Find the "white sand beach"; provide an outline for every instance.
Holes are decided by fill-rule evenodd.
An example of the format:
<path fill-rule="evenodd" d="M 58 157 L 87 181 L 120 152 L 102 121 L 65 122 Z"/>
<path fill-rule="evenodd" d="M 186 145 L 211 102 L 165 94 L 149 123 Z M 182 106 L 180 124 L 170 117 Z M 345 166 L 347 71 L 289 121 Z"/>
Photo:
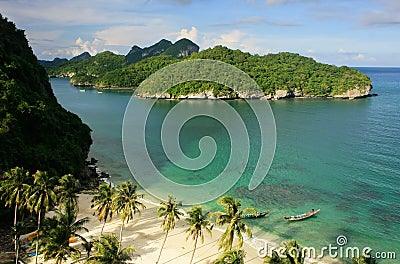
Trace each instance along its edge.
<path fill-rule="evenodd" d="M 134 245 L 136 251 L 131 263 L 147 264 L 156 262 L 165 234 L 160 226 L 162 220 L 157 217 L 157 205 L 146 202 L 146 209 L 142 211 L 141 215 L 136 218 L 125 225 L 123 233 L 123 247 Z M 177 222 L 175 229 L 170 231 L 161 256 L 159 264 L 174 264 L 189 263 L 193 249 L 194 243 L 191 237 L 186 241 L 186 235 L 187 224 L 183 219 Z M 218 251 L 218 242 L 221 232 L 217 230 L 212 230 L 212 236 L 205 234 L 204 245 L 199 240 L 193 263 L 212 263 L 219 255 L 222 251 Z M 102 224 L 93 214 L 94 210 L 90 208 L 92 196 L 88 194 L 79 194 L 79 212 L 78 219 L 85 217 L 89 217 L 90 221 L 86 226 L 90 231 L 82 234 L 87 239 L 97 239 L 101 230 Z M 253 264 L 262 263 L 263 259 L 258 256 L 256 249 L 245 243 L 243 247 L 246 253 L 245 263 Z M 115 233 L 119 235 L 121 221 L 116 214 L 111 222 L 106 224 L 103 233 Z M 27 263 L 34 263 L 36 258 L 30 257 Z M 53 263 L 53 261 L 44 262 L 40 257 L 40 263 Z M 80 242 L 79 240 L 71 245 L 79 246 Z M 82 250 L 82 263 L 86 252 Z M 66 263 L 76 263 L 71 260 Z"/>

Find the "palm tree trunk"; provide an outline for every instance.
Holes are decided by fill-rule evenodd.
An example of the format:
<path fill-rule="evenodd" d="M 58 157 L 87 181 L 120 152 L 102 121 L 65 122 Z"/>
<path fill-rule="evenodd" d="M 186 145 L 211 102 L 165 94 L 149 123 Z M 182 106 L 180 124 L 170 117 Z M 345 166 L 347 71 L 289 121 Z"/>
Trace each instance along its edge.
<path fill-rule="evenodd" d="M 120 231 L 120 236 L 119 247 L 118 251 L 120 252 L 122 247 L 122 233 L 124 225 L 124 219 L 122 219 L 122 223 Z"/>
<path fill-rule="evenodd" d="M 198 237 L 198 234 L 195 239 L 194 249 L 191 257 L 190 264 L 192 264 L 196 249 Z"/>
<path fill-rule="evenodd" d="M 35 257 L 35 264 L 39 263 L 38 262 L 38 242 L 39 244 L 38 240 L 39 236 L 40 224 L 41 220 L 40 222 L 41 216 L 41 210 L 39 210 L 38 217 L 38 227 L 36 237 L 36 247 L 35 254 L 36 252 Z"/>
<path fill-rule="evenodd" d="M 19 241 L 17 246 L 16 253 L 16 264 L 20 263 L 19 262 Z"/>
<path fill-rule="evenodd" d="M 162 244 L 158 258 L 156 262 L 156 264 L 158 264 L 159 261 L 161 256 L 162 252 L 164 246 L 168 235 L 168 231 L 167 230 L 163 243 Z"/>
<path fill-rule="evenodd" d="M 104 220 L 101 230 L 100 237 L 102 235 L 106 222 L 106 220 Z"/>
<path fill-rule="evenodd" d="M 16 264 L 18 264 L 18 250 L 17 233 L 17 217 L 18 203 L 15 204 L 14 215 L 14 230 L 15 234 L 14 238 L 15 250 L 15 254 Z"/>

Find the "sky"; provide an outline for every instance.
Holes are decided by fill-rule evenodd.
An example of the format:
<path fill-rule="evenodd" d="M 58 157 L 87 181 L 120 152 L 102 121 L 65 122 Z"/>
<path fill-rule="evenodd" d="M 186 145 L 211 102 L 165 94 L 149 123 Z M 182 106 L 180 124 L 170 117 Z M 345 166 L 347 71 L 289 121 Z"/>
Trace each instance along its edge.
<path fill-rule="evenodd" d="M 149 46 L 164 38 L 173 42 L 184 37 L 190 39 L 199 45 L 201 50 L 220 45 L 260 55 L 288 51 L 311 57 L 320 62 L 338 65 L 359 66 L 400 66 L 400 0 L 205 0 L 85 0 L 0 0 L 0 13 L 16 24 L 18 28 L 23 29 L 35 54 L 39 59 L 70 58 L 86 51 L 93 55 L 106 50 L 121 54 L 127 54 L 133 45 L 144 47 Z"/>

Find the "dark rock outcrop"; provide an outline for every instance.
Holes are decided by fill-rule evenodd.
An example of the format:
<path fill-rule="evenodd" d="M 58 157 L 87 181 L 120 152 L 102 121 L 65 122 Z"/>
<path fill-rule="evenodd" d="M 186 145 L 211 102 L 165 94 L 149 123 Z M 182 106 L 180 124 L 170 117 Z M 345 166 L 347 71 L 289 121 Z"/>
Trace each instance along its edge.
<path fill-rule="evenodd" d="M 161 55 L 169 55 L 178 58 L 183 58 L 188 56 L 194 52 L 199 52 L 199 46 L 191 41 L 185 38 L 183 38 L 172 44 L 172 42 L 164 39 L 153 45 L 142 49 L 138 46 L 134 45 L 126 56 L 126 59 L 129 64 L 135 63 L 144 59 L 150 57 Z"/>
<path fill-rule="evenodd" d="M 74 57 L 69 60 L 72 62 L 76 62 L 84 60 L 89 58 L 92 56 L 87 52 L 83 52 L 83 53 Z"/>
<path fill-rule="evenodd" d="M 136 45 L 132 47 L 132 48 L 126 56 L 126 59 L 129 64 L 135 63 L 141 60 L 146 58 L 160 55 L 172 45 L 172 42 L 164 39 L 163 39 L 151 46 L 142 49 Z"/>
<path fill-rule="evenodd" d="M 181 39 L 176 42 L 166 50 L 163 54 L 168 55 L 170 55 L 177 58 L 182 58 L 186 57 L 190 55 L 194 52 L 198 52 L 199 50 L 199 46 L 191 41 L 185 38 L 184 38 L 182 39 Z"/>

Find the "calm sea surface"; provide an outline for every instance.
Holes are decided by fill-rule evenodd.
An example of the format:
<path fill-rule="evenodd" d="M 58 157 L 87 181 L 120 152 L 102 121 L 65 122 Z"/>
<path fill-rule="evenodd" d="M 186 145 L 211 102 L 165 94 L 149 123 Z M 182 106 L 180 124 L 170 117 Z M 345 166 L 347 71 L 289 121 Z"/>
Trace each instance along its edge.
<path fill-rule="evenodd" d="M 277 145 L 275 157 L 268 175 L 257 189 L 250 191 L 246 189 L 260 151 L 255 147 L 250 152 L 250 158 L 243 176 L 229 193 L 242 200 L 244 206 L 252 206 L 260 210 L 271 209 L 270 217 L 248 221 L 253 227 L 257 237 L 267 237 L 277 242 L 295 238 L 303 245 L 319 248 L 331 244 L 336 246 L 336 239 L 340 234 L 347 237 L 349 246 L 370 247 L 375 251 L 395 251 L 400 259 L 400 68 L 359 68 L 372 79 L 375 92 L 380 96 L 360 100 L 292 99 L 269 102 L 275 117 L 277 129 Z M 59 102 L 67 109 L 79 115 L 91 128 L 94 141 L 90 155 L 99 159 L 99 166 L 111 174 L 114 182 L 128 179 L 132 177 L 126 164 L 121 144 L 122 122 L 125 108 L 132 95 L 126 93 L 108 92 L 99 93 L 91 89 L 81 90 L 70 85 L 68 79 L 51 79 L 53 90 Z M 159 100 L 152 110 L 147 127 L 150 132 L 147 138 L 149 152 L 158 169 L 176 182 L 196 184 L 206 182 L 217 175 L 226 166 L 230 150 L 229 135 L 221 124 L 210 118 L 200 117 L 191 120 L 182 128 L 180 140 L 183 150 L 188 156 L 195 157 L 199 154 L 198 143 L 200 138 L 210 134 L 215 140 L 218 147 L 217 158 L 206 168 L 200 171 L 190 172 L 177 168 L 163 155 L 159 138 L 162 119 L 177 102 Z M 228 102 L 242 115 L 252 139 L 251 144 L 257 146 L 260 132 L 248 105 L 241 101 Z M 307 221 L 290 223 L 283 220 L 283 216 L 305 212 L 312 208 L 321 208 L 319 215 Z M 198 101 L 208 107 L 213 107 L 213 103 L 208 101 Z M 391 260 L 382 263 L 400 263 L 399 260 Z M 205 207 L 215 209 L 214 203 L 210 203 Z"/>

